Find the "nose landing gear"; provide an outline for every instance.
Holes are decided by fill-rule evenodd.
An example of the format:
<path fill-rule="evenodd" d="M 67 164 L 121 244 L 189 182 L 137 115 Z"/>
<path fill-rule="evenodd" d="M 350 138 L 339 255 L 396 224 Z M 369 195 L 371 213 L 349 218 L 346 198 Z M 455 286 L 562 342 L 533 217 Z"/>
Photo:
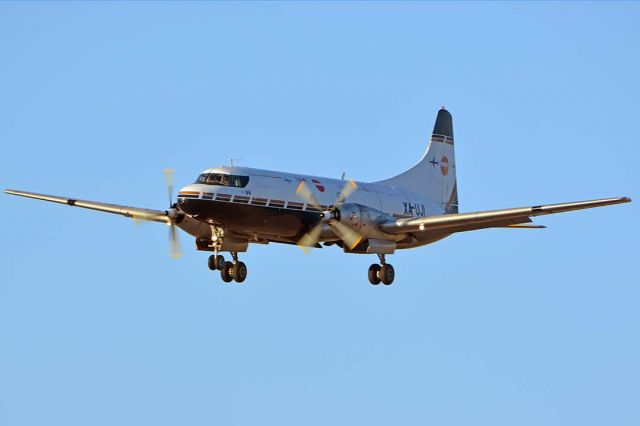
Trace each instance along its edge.
<path fill-rule="evenodd" d="M 225 260 L 223 256 L 218 254 L 215 254 L 208 257 L 208 265 L 210 270 L 222 270 L 223 265 L 224 267 Z"/>
<path fill-rule="evenodd" d="M 385 285 L 389 285 L 393 283 L 395 276 L 395 272 L 393 266 L 390 264 L 386 263 L 385 256 L 384 254 L 378 254 L 380 260 L 380 264 L 372 264 L 369 268 L 368 272 L 368 276 L 369 282 L 373 285 L 377 285 L 381 282 Z"/>

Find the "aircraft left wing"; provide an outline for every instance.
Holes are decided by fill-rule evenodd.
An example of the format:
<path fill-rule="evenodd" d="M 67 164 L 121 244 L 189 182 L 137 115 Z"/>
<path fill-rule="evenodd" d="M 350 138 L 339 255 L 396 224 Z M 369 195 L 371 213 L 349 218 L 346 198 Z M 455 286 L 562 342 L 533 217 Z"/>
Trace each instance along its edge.
<path fill-rule="evenodd" d="M 523 225 L 532 222 L 531 217 L 558 213 L 630 202 L 630 197 L 619 197 L 577 202 L 554 204 L 496 210 L 409 218 L 403 218 L 382 224 L 380 229 L 391 234 L 397 234 L 435 231 L 445 233 L 453 233 L 487 228 L 502 227 L 531 227 L 531 225 Z"/>
<path fill-rule="evenodd" d="M 78 207 L 100 211 L 120 215 L 138 220 L 155 221 L 155 222 L 170 223 L 167 211 L 163 211 L 112 204 L 69 198 L 58 196 L 34 193 L 9 189 L 3 191 L 8 194 L 20 196 Z"/>

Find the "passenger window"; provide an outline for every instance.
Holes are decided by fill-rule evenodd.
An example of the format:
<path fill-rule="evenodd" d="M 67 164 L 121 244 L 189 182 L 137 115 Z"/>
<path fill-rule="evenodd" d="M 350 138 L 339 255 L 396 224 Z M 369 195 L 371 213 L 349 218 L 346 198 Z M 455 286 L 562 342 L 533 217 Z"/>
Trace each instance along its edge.
<path fill-rule="evenodd" d="M 247 176 L 232 176 L 231 178 L 231 182 L 230 186 L 239 187 L 246 187 L 250 178 Z"/>

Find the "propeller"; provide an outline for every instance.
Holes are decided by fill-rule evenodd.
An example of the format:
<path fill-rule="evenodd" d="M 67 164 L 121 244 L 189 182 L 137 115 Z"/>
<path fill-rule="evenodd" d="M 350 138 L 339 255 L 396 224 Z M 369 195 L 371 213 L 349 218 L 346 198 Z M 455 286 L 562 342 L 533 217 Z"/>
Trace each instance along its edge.
<path fill-rule="evenodd" d="M 332 221 L 328 223 L 334 230 L 338 235 L 343 242 L 346 243 L 350 250 L 358 245 L 363 239 L 363 235 L 362 235 L 349 226 L 341 222 L 337 221 Z"/>
<path fill-rule="evenodd" d="M 345 199 L 351 195 L 357 188 L 357 186 L 356 182 L 351 179 L 350 179 L 343 188 L 339 195 L 337 200 L 336 201 L 335 205 L 340 205 L 344 203 Z"/>
<path fill-rule="evenodd" d="M 341 222 L 337 208 L 357 189 L 357 185 L 354 180 L 349 180 L 338 195 L 335 203 L 327 211 L 323 211 L 312 192 L 303 180 L 296 189 L 297 194 L 306 201 L 308 205 L 321 212 L 321 220 L 305 234 L 302 237 L 297 244 L 305 253 L 309 253 L 309 247 L 315 246 L 318 242 L 322 230 L 322 226 L 327 223 L 341 240 L 351 249 L 358 245 L 364 237 L 349 226 Z"/>
<path fill-rule="evenodd" d="M 172 207 L 173 195 L 173 191 L 174 187 L 173 182 L 173 170 L 169 168 L 165 168 L 163 172 L 164 172 L 166 185 L 167 186 L 169 205 L 170 209 Z"/>
<path fill-rule="evenodd" d="M 181 248 L 177 233 L 175 222 L 178 216 L 178 210 L 173 205 L 173 191 L 174 187 L 173 182 L 173 170 L 168 168 L 164 169 L 165 179 L 169 202 L 169 207 L 166 212 L 168 220 L 167 223 L 169 229 L 170 257 L 175 259 L 182 256 Z"/>

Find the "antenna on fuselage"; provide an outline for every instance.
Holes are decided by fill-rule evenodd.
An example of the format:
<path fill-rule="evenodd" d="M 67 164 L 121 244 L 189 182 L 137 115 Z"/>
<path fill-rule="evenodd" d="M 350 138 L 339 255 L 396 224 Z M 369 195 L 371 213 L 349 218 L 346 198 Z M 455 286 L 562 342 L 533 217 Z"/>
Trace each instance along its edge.
<path fill-rule="evenodd" d="M 341 179 L 342 180 L 344 180 L 346 173 L 347 172 L 342 172 Z"/>
<path fill-rule="evenodd" d="M 237 158 L 235 159 L 231 158 L 230 161 L 230 166 L 233 167 L 234 167 L 234 161 L 243 161 L 243 159 Z"/>

